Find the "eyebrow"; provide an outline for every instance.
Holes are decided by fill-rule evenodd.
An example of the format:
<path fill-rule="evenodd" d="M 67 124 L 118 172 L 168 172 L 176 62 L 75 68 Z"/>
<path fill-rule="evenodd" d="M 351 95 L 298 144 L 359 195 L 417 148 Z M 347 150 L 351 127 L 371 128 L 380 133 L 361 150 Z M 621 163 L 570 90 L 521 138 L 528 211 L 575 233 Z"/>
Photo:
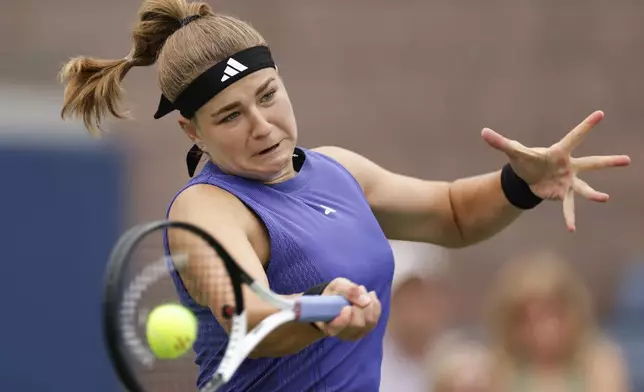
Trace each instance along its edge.
<path fill-rule="evenodd" d="M 222 107 L 214 112 L 209 116 L 216 117 L 223 113 L 231 110 L 236 108 L 242 104 L 238 101 L 234 101 Z M 258 87 L 254 95 L 258 95 L 264 91 L 269 85 L 269 84 L 275 80 L 275 76 L 271 76 Z"/>

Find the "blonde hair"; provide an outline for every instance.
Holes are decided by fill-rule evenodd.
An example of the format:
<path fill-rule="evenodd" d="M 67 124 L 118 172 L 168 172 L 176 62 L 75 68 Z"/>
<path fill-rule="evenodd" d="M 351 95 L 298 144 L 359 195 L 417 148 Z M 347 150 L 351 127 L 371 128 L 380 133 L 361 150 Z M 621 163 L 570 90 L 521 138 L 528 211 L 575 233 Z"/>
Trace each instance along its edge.
<path fill-rule="evenodd" d="M 575 332 L 572 336 L 575 340 L 567 353 L 571 361 L 579 360 L 595 332 L 590 294 L 580 278 L 558 255 L 548 252 L 539 252 L 517 261 L 512 262 L 503 270 L 498 279 L 490 299 L 489 310 L 489 324 L 494 350 L 501 367 L 507 370 L 519 359 L 525 355 L 520 348 L 515 346 L 512 341 L 514 325 L 514 318 L 517 312 L 524 304 L 527 299 L 536 298 L 554 298 L 563 303 L 574 324 Z"/>
<path fill-rule="evenodd" d="M 188 84 L 211 66 L 239 51 L 266 43 L 263 37 L 247 23 L 233 17 L 215 14 L 207 3 L 188 3 L 184 0 L 144 0 L 138 12 L 138 20 L 134 26 L 132 35 L 133 45 L 127 57 L 116 60 L 107 60 L 88 57 L 77 57 L 70 60 L 60 71 L 61 81 L 66 85 L 61 117 L 80 117 L 91 134 L 100 135 L 102 121 L 108 114 L 119 119 L 129 118 L 129 114 L 120 107 L 123 93 L 121 82 L 131 68 L 138 66 L 150 66 L 156 62 L 159 87 L 164 95 L 172 102 Z M 182 27 L 182 19 L 198 14 L 197 19 Z"/>

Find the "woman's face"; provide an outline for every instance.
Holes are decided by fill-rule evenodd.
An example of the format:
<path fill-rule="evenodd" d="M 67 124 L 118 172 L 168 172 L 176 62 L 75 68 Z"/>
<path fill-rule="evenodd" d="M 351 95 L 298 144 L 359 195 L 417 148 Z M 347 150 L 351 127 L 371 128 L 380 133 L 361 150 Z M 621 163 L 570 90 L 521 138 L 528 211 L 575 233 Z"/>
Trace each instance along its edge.
<path fill-rule="evenodd" d="M 199 143 L 210 156 L 212 161 L 224 172 L 269 183 L 288 179 L 294 175 L 292 157 L 297 141 L 297 127 L 291 103 L 285 88 L 275 69 L 267 68 L 246 76 L 225 89 L 198 110 L 192 122 L 185 119 L 180 120 L 182 128 L 194 141 Z"/>
<path fill-rule="evenodd" d="M 571 313 L 563 302 L 555 298 L 531 298 L 523 302 L 519 307 L 516 314 L 513 337 L 515 342 L 530 360 L 538 362 L 547 362 L 556 361 L 563 358 L 570 348 L 574 337 L 574 328 Z"/>

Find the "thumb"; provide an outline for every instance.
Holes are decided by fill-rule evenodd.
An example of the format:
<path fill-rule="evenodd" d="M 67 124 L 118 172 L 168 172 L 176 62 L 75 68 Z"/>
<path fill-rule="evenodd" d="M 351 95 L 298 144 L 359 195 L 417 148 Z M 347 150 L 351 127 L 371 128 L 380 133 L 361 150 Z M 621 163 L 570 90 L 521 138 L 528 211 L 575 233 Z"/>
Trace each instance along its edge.
<path fill-rule="evenodd" d="M 345 306 L 337 317 L 333 320 L 327 324 L 322 323 L 318 323 L 318 326 L 321 328 L 325 335 L 331 336 L 335 336 L 341 332 L 345 328 L 349 325 L 352 317 L 352 308 L 348 306 Z"/>
<path fill-rule="evenodd" d="M 364 293 L 358 285 L 353 284 L 346 292 L 347 299 L 353 304 L 363 308 L 369 305 L 371 301 L 370 297 Z"/>

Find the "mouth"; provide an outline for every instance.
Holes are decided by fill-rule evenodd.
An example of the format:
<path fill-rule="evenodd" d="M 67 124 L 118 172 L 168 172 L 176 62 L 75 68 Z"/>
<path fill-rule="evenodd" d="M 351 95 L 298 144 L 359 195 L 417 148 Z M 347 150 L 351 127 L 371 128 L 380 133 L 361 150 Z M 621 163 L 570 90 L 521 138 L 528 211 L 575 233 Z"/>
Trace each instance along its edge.
<path fill-rule="evenodd" d="M 273 151 L 279 147 L 280 143 L 281 142 L 279 142 L 263 150 L 256 154 L 260 156 L 265 155 Z"/>

